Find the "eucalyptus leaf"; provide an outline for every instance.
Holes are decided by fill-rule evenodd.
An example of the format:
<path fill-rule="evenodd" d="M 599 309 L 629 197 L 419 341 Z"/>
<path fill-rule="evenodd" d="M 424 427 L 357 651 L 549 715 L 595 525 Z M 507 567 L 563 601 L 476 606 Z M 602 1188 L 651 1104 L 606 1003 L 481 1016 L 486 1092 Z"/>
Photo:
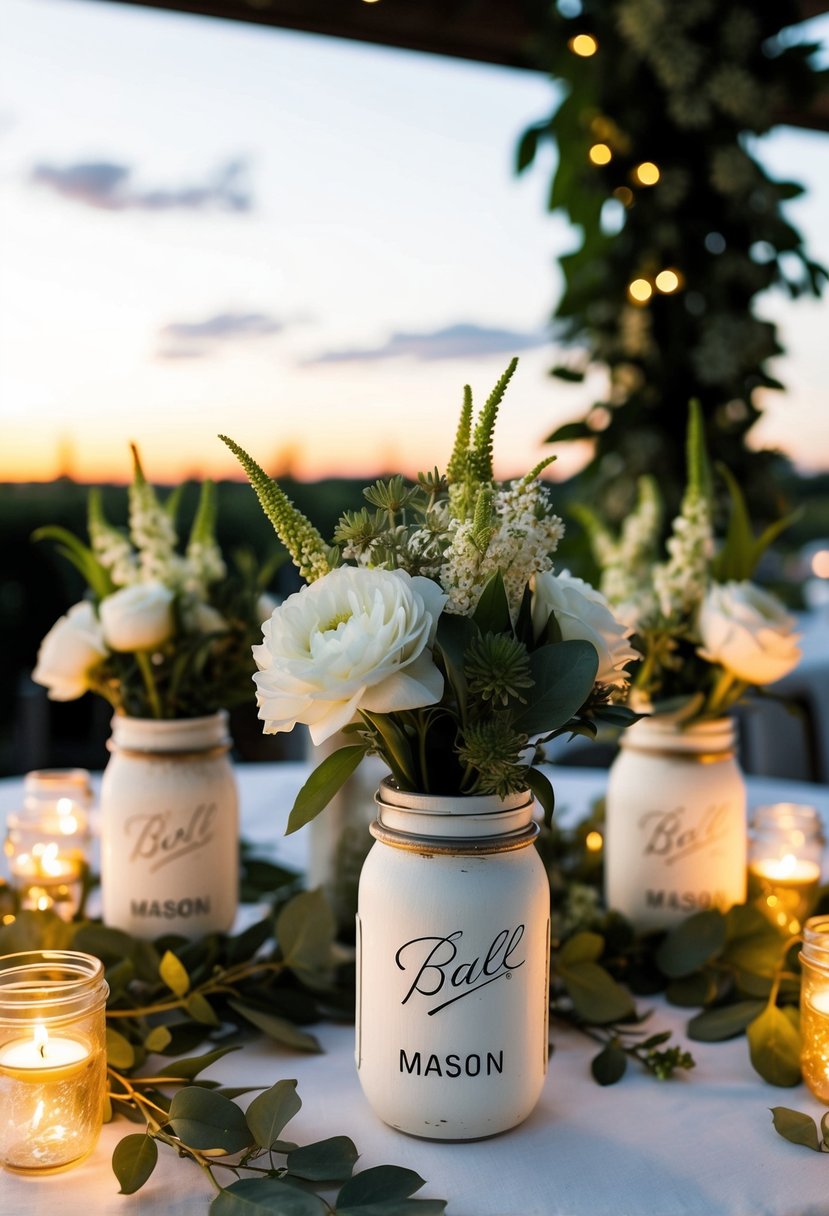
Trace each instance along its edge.
<path fill-rule="evenodd" d="M 280 912 L 276 921 L 276 936 L 286 965 L 305 982 L 315 986 L 326 986 L 330 976 L 333 943 L 336 932 L 336 923 L 334 915 L 322 891 L 318 889 L 296 895 Z"/>
<path fill-rule="evenodd" d="M 601 956 L 604 950 L 605 942 L 603 937 L 595 932 L 583 931 L 575 934 L 562 944 L 557 958 L 562 966 L 569 966 L 576 963 L 589 962 L 596 962 Z"/>
<path fill-rule="evenodd" d="M 633 1014 L 635 1010 L 634 1002 L 629 992 L 614 980 L 606 970 L 595 962 L 581 962 L 568 966 L 563 966 L 559 963 L 560 977 L 577 1013 L 587 1022 L 602 1025 L 616 1022 Z"/>
<path fill-rule="evenodd" d="M 280 1044 L 302 1051 L 320 1054 L 322 1050 L 318 1041 L 314 1036 L 302 1030 L 286 1019 L 267 1013 L 238 1000 L 229 1000 L 230 1006 L 246 1020 Z"/>
<path fill-rule="evenodd" d="M 675 1006 L 690 1008 L 698 1008 L 711 1002 L 716 994 L 716 983 L 712 975 L 706 970 L 702 970 L 670 981 L 665 990 L 666 999 Z"/>
<path fill-rule="evenodd" d="M 792 1143 L 804 1146 L 819 1152 L 821 1148 L 816 1124 L 812 1117 L 792 1109 L 780 1106 L 770 1108 L 773 1118 L 773 1124 L 776 1131 L 784 1138 Z"/>
<path fill-rule="evenodd" d="M 110 1066 L 120 1070 L 129 1070 L 135 1063 L 135 1049 L 126 1037 L 109 1025 L 106 1030 L 106 1042 L 107 1060 Z"/>
<path fill-rule="evenodd" d="M 148 1052 L 157 1053 L 162 1052 L 170 1043 L 172 1039 L 172 1035 L 167 1027 L 163 1025 L 159 1025 L 151 1029 L 144 1042 L 145 1048 Z"/>
<path fill-rule="evenodd" d="M 178 1060 L 164 1067 L 164 1075 L 193 1080 L 206 1068 L 228 1054 L 241 1049 L 239 1045 L 226 1045 L 197 1057 Z"/>
<path fill-rule="evenodd" d="M 800 1055 L 800 1036 L 798 1031 L 782 1010 L 771 1004 L 747 1026 L 747 1033 L 751 1063 L 762 1078 L 771 1084 L 782 1087 L 796 1086 L 801 1081 Z"/>
<path fill-rule="evenodd" d="M 408 1198 L 399 1200 L 383 1201 L 357 1207 L 349 1206 L 345 1208 L 338 1206 L 336 1210 L 338 1216 L 443 1216 L 446 1209 L 446 1201 L 414 1198 Z"/>
<path fill-rule="evenodd" d="M 247 1108 L 246 1117 L 248 1125 L 256 1143 L 263 1149 L 269 1149 L 280 1140 L 281 1133 L 286 1125 L 301 1109 L 302 1103 L 296 1091 L 297 1080 L 281 1080 L 265 1092 L 256 1097 Z"/>
<path fill-rule="evenodd" d="M 323 1216 L 328 1210 L 321 1199 L 315 1195 L 298 1189 L 273 1178 L 247 1178 L 236 1181 L 221 1191 L 212 1202 L 209 1209 L 210 1216 Z"/>
<path fill-rule="evenodd" d="M 726 939 L 726 924 L 723 915 L 715 908 L 693 914 L 670 931 L 656 952 L 656 963 L 668 978 L 679 978 L 695 972 L 722 950 Z"/>
<path fill-rule="evenodd" d="M 193 992 L 186 999 L 185 1008 L 190 1017 L 201 1024 L 216 1027 L 221 1025 L 220 1019 L 206 998 L 201 993 Z"/>
<path fill-rule="evenodd" d="M 591 1073 L 599 1085 L 608 1086 L 616 1083 L 624 1076 L 627 1066 L 627 1057 L 624 1051 L 616 1044 L 611 1041 L 591 1062 Z"/>
<path fill-rule="evenodd" d="M 365 754 L 365 747 L 361 744 L 340 748 L 324 759 L 305 782 L 297 795 L 288 820 L 285 834 L 291 834 L 311 821 L 323 810 L 358 766 Z"/>
<path fill-rule="evenodd" d="M 703 1011 L 688 1022 L 687 1033 L 692 1040 L 706 1042 L 718 1042 L 736 1037 L 744 1032 L 749 1025 L 765 1007 L 765 1002 L 757 1000 L 746 1000 Z"/>
<path fill-rule="evenodd" d="M 527 706 L 515 717 L 515 728 L 530 736 L 541 735 L 567 723 L 587 701 L 593 686 L 598 668 L 598 655 L 591 643 L 581 640 L 567 640 L 554 645 L 541 646 L 529 656 L 530 673 L 535 685 L 529 692 Z"/>
<path fill-rule="evenodd" d="M 0 926 L 0 952 L 4 955 L 33 950 L 48 949 L 66 949 L 74 946 L 76 935 L 76 927 L 65 921 L 52 911 L 40 912 L 24 910 L 17 913 L 13 921 Z"/>
<path fill-rule="evenodd" d="M 219 1094 L 197 1086 L 190 1086 L 176 1092 L 170 1105 L 169 1123 L 177 1137 L 190 1147 L 207 1152 L 219 1151 L 223 1154 L 233 1154 L 251 1146 L 251 1136 L 244 1114 L 236 1104 Z"/>
<path fill-rule="evenodd" d="M 122 1139 L 116 1146 L 112 1158 L 112 1167 L 120 1186 L 119 1193 L 127 1195 L 136 1193 L 151 1176 L 158 1159 L 158 1149 L 155 1141 L 149 1134 L 131 1134 Z"/>
<path fill-rule="evenodd" d="M 159 973 L 162 980 L 169 989 L 178 997 L 183 997 L 190 989 L 190 978 L 186 969 L 176 955 L 168 949 L 162 957 L 159 967 Z"/>
<path fill-rule="evenodd" d="M 425 1185 L 425 1180 L 412 1170 L 392 1165 L 384 1165 L 367 1169 L 356 1175 L 343 1185 L 337 1196 L 337 1210 L 338 1216 L 353 1209 L 355 1212 L 374 1204 L 407 1199 Z"/>
<path fill-rule="evenodd" d="M 351 1139 L 345 1136 L 336 1136 L 324 1140 L 300 1147 L 289 1153 L 286 1163 L 290 1175 L 303 1180 L 321 1182 L 339 1181 L 351 1177 L 358 1155 L 357 1149 Z"/>

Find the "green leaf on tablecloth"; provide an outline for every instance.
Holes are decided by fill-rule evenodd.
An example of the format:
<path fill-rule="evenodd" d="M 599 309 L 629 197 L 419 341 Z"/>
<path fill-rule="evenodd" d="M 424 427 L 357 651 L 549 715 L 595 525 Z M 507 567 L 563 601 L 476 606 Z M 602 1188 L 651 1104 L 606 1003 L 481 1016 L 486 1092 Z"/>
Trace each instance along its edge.
<path fill-rule="evenodd" d="M 162 1024 L 153 1028 L 144 1040 L 145 1049 L 149 1052 L 156 1053 L 162 1052 L 170 1043 L 172 1039 L 172 1035 L 167 1027 Z"/>
<path fill-rule="evenodd" d="M 196 1021 L 202 1024 L 214 1027 L 221 1026 L 221 1021 L 209 1002 L 201 993 L 193 992 L 188 997 L 185 1003 L 186 1012 Z"/>
<path fill-rule="evenodd" d="M 616 1022 L 630 1016 L 635 1010 L 634 1002 L 629 992 L 614 980 L 606 970 L 595 962 L 581 962 L 564 967 L 559 960 L 559 975 L 578 1015 L 587 1022 L 600 1025 Z"/>
<path fill-rule="evenodd" d="M 315 1195 L 298 1189 L 273 1178 L 246 1178 L 233 1183 L 218 1194 L 211 1204 L 209 1210 L 210 1216 L 323 1216 L 328 1210 L 321 1199 Z"/>
<path fill-rule="evenodd" d="M 743 1033 L 751 1023 L 765 1007 L 766 1002 L 758 1000 L 746 1000 L 703 1011 L 689 1021 L 687 1028 L 688 1035 L 692 1040 L 706 1042 L 718 1042 L 733 1038 Z"/>
<path fill-rule="evenodd" d="M 158 953 L 152 943 L 131 937 L 125 932 L 97 923 L 85 923 L 78 928 L 73 940 L 73 948 L 94 955 L 103 961 L 106 967 L 115 965 L 124 959 L 129 959 L 133 964 L 137 978 L 154 984 L 158 980 L 160 960 Z"/>
<path fill-rule="evenodd" d="M 244 962 L 254 958 L 259 950 L 269 939 L 273 932 L 273 918 L 269 916 L 263 920 L 256 923 L 238 935 L 227 939 L 225 945 L 225 949 L 228 965 L 232 966 L 237 963 Z"/>
<path fill-rule="evenodd" d="M 656 963 L 668 978 L 678 978 L 692 974 L 722 950 L 726 939 L 726 922 L 722 914 L 714 908 L 693 915 L 678 925 L 668 933 L 656 952 Z"/>
<path fill-rule="evenodd" d="M 747 1027 L 751 1063 L 763 1079 L 776 1086 L 790 1087 L 798 1084 L 801 1079 L 800 1056 L 800 1034 L 784 1011 L 772 1005 L 767 1007 Z"/>
<path fill-rule="evenodd" d="M 279 1081 L 266 1091 L 255 1098 L 248 1107 L 246 1114 L 247 1123 L 257 1145 L 264 1149 L 271 1149 L 279 1142 L 281 1133 L 286 1125 L 301 1109 L 302 1103 L 296 1091 L 297 1081 L 293 1079 Z"/>
<path fill-rule="evenodd" d="M 158 1160 L 158 1149 L 155 1141 L 149 1134 L 130 1134 L 120 1141 L 113 1152 L 112 1167 L 120 1186 L 119 1193 L 127 1195 L 136 1193 L 151 1176 Z"/>
<path fill-rule="evenodd" d="M 186 1145 L 212 1155 L 233 1154 L 249 1147 L 252 1139 L 244 1114 L 236 1104 L 219 1094 L 197 1086 L 191 1086 L 176 1092 L 171 1102 L 168 1121 L 176 1136 Z"/>
<path fill-rule="evenodd" d="M 294 832 L 314 819 L 326 806 L 356 769 L 366 752 L 365 746 L 361 744 L 342 747 L 324 759 L 306 781 L 298 793 L 288 820 L 286 835 Z"/>
<path fill-rule="evenodd" d="M 110 1066 L 120 1070 L 130 1069 L 135 1063 L 135 1050 L 132 1044 L 119 1032 L 109 1026 L 106 1029 L 106 1043 L 107 1061 Z"/>
<path fill-rule="evenodd" d="M 168 950 L 164 953 L 159 965 L 159 973 L 162 980 L 171 991 L 178 997 L 182 997 L 190 990 L 190 978 L 186 969 L 177 956 L 172 951 Z"/>
<path fill-rule="evenodd" d="M 320 1053 L 322 1049 L 317 1039 L 312 1035 L 302 1030 L 287 1019 L 271 1014 L 240 1001 L 230 1000 L 229 1005 L 244 1018 L 277 1042 L 283 1045 L 307 1052 Z"/>
<path fill-rule="evenodd" d="M 774 1128 L 782 1137 L 792 1143 L 802 1145 L 815 1151 L 821 1151 L 821 1147 L 816 1124 L 812 1117 L 792 1109 L 780 1106 L 770 1108 L 773 1118 Z"/>
<path fill-rule="evenodd" d="M 290 1175 L 303 1180 L 318 1182 L 332 1182 L 350 1178 L 355 1164 L 358 1158 L 358 1152 L 352 1140 L 345 1136 L 335 1136 L 321 1141 L 299 1147 L 288 1154 L 286 1164 Z"/>
<path fill-rule="evenodd" d="M 313 987 L 326 987 L 330 981 L 333 944 L 336 932 L 336 923 L 334 915 L 322 891 L 318 889 L 297 895 L 286 904 L 277 917 L 275 932 L 286 965 L 304 982 Z"/>
<path fill-rule="evenodd" d="M 824 1148 L 829 1149 L 829 1112 L 828 1112 L 822 1116 L 820 1127 L 823 1139 L 822 1143 Z"/>
<path fill-rule="evenodd" d="M 241 1050 L 240 1045 L 227 1045 L 195 1057 L 177 1060 L 163 1068 L 164 1075 L 193 1080 L 206 1068 L 228 1054 Z"/>
<path fill-rule="evenodd" d="M 602 955 L 605 944 L 604 938 L 600 935 L 589 931 L 583 931 L 575 934 L 563 943 L 559 951 L 558 960 L 560 966 L 567 966 L 584 962 L 596 962 Z"/>
<path fill-rule="evenodd" d="M 713 976 L 706 969 L 670 981 L 665 990 L 665 995 L 668 1002 L 678 1007 L 695 1008 L 709 1004 L 714 998 L 716 994 L 716 982 Z"/>
<path fill-rule="evenodd" d="M 618 1044 L 611 1042 L 591 1061 L 591 1073 L 599 1085 L 606 1086 L 617 1083 L 624 1076 L 627 1066 L 627 1057 L 624 1051 Z"/>
<path fill-rule="evenodd" d="M 345 1216 L 346 1213 L 362 1211 L 370 1205 L 406 1200 L 425 1185 L 425 1180 L 412 1170 L 392 1165 L 375 1167 L 362 1171 L 343 1185 L 338 1194 L 336 1210 L 339 1216 Z"/>

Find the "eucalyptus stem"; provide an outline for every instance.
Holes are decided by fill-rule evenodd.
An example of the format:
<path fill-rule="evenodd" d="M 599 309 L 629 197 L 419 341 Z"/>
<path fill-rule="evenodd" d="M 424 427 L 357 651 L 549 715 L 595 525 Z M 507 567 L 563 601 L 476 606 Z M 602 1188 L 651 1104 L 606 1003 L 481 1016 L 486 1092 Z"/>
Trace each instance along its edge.
<path fill-rule="evenodd" d="M 138 651 L 135 656 L 146 690 L 153 718 L 160 720 L 163 716 L 161 703 L 153 674 L 151 661 L 148 653 L 144 651 Z"/>

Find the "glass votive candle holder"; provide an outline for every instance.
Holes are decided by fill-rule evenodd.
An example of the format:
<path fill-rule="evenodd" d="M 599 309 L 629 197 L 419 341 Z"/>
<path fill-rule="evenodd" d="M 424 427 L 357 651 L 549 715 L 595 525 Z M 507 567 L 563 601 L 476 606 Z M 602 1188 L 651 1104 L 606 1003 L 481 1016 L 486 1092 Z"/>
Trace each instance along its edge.
<path fill-rule="evenodd" d="M 823 1102 L 829 1104 L 829 916 L 820 916 L 808 919 L 803 929 L 803 942 L 800 954 L 801 976 L 800 1020 L 801 1042 L 801 1064 L 804 1080 L 812 1092 Z"/>
<path fill-rule="evenodd" d="M 67 800 L 81 807 L 88 815 L 93 805 L 94 797 L 89 770 L 81 768 L 45 769 L 29 771 L 24 778 L 24 808 L 28 811 L 33 810 L 38 803 L 54 803 L 59 807 Z"/>
<path fill-rule="evenodd" d="M 17 893 L 20 908 L 34 910 L 54 910 L 65 919 L 70 920 L 79 909 L 88 867 L 91 840 L 88 813 L 84 805 L 63 796 L 56 799 L 24 799 L 24 811 L 7 815 L 4 847 L 10 884 Z"/>
<path fill-rule="evenodd" d="M 101 961 L 89 955 L 66 951 L 32 951 L 0 957 L 0 1164 L 15 1172 L 37 1174 L 57 1172 L 83 1159 L 95 1148 L 102 1125 L 106 1090 L 106 1050 L 105 1009 L 108 990 Z"/>
<path fill-rule="evenodd" d="M 749 835 L 747 901 L 753 903 L 782 933 L 797 935 L 813 909 L 820 885 L 823 853 L 825 843 L 820 815 L 815 807 L 790 803 L 779 803 L 756 808 L 751 819 Z"/>

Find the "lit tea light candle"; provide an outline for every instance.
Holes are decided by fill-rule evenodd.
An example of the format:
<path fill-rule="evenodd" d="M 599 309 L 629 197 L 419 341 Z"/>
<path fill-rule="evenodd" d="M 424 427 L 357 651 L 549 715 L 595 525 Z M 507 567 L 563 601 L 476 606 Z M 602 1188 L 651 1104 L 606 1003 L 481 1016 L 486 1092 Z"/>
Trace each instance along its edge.
<path fill-rule="evenodd" d="M 810 918 L 803 927 L 803 943 L 800 955 L 801 971 L 800 1029 L 801 1033 L 801 1063 L 804 1080 L 815 1095 L 829 1105 L 829 916 Z"/>
<path fill-rule="evenodd" d="M 753 816 L 750 834 L 747 899 L 783 932 L 794 935 L 799 933 L 815 902 L 821 878 L 821 864 L 824 842 L 820 817 L 815 808 L 786 803 L 757 808 Z"/>
<path fill-rule="evenodd" d="M 88 819 L 84 808 L 67 796 L 53 800 L 29 801 L 23 813 L 8 815 L 4 850 L 8 859 L 10 881 L 18 894 L 21 908 L 41 911 L 54 910 L 66 919 L 71 919 L 80 905 L 89 843 Z"/>
<path fill-rule="evenodd" d="M 12 955 L 0 960 L 0 1163 L 17 1172 L 54 1172 L 81 1160 L 95 1146 L 102 1122 L 106 1080 L 105 1032 L 105 1004 L 108 991 L 100 961 L 91 956 L 63 951 L 43 951 Z"/>

